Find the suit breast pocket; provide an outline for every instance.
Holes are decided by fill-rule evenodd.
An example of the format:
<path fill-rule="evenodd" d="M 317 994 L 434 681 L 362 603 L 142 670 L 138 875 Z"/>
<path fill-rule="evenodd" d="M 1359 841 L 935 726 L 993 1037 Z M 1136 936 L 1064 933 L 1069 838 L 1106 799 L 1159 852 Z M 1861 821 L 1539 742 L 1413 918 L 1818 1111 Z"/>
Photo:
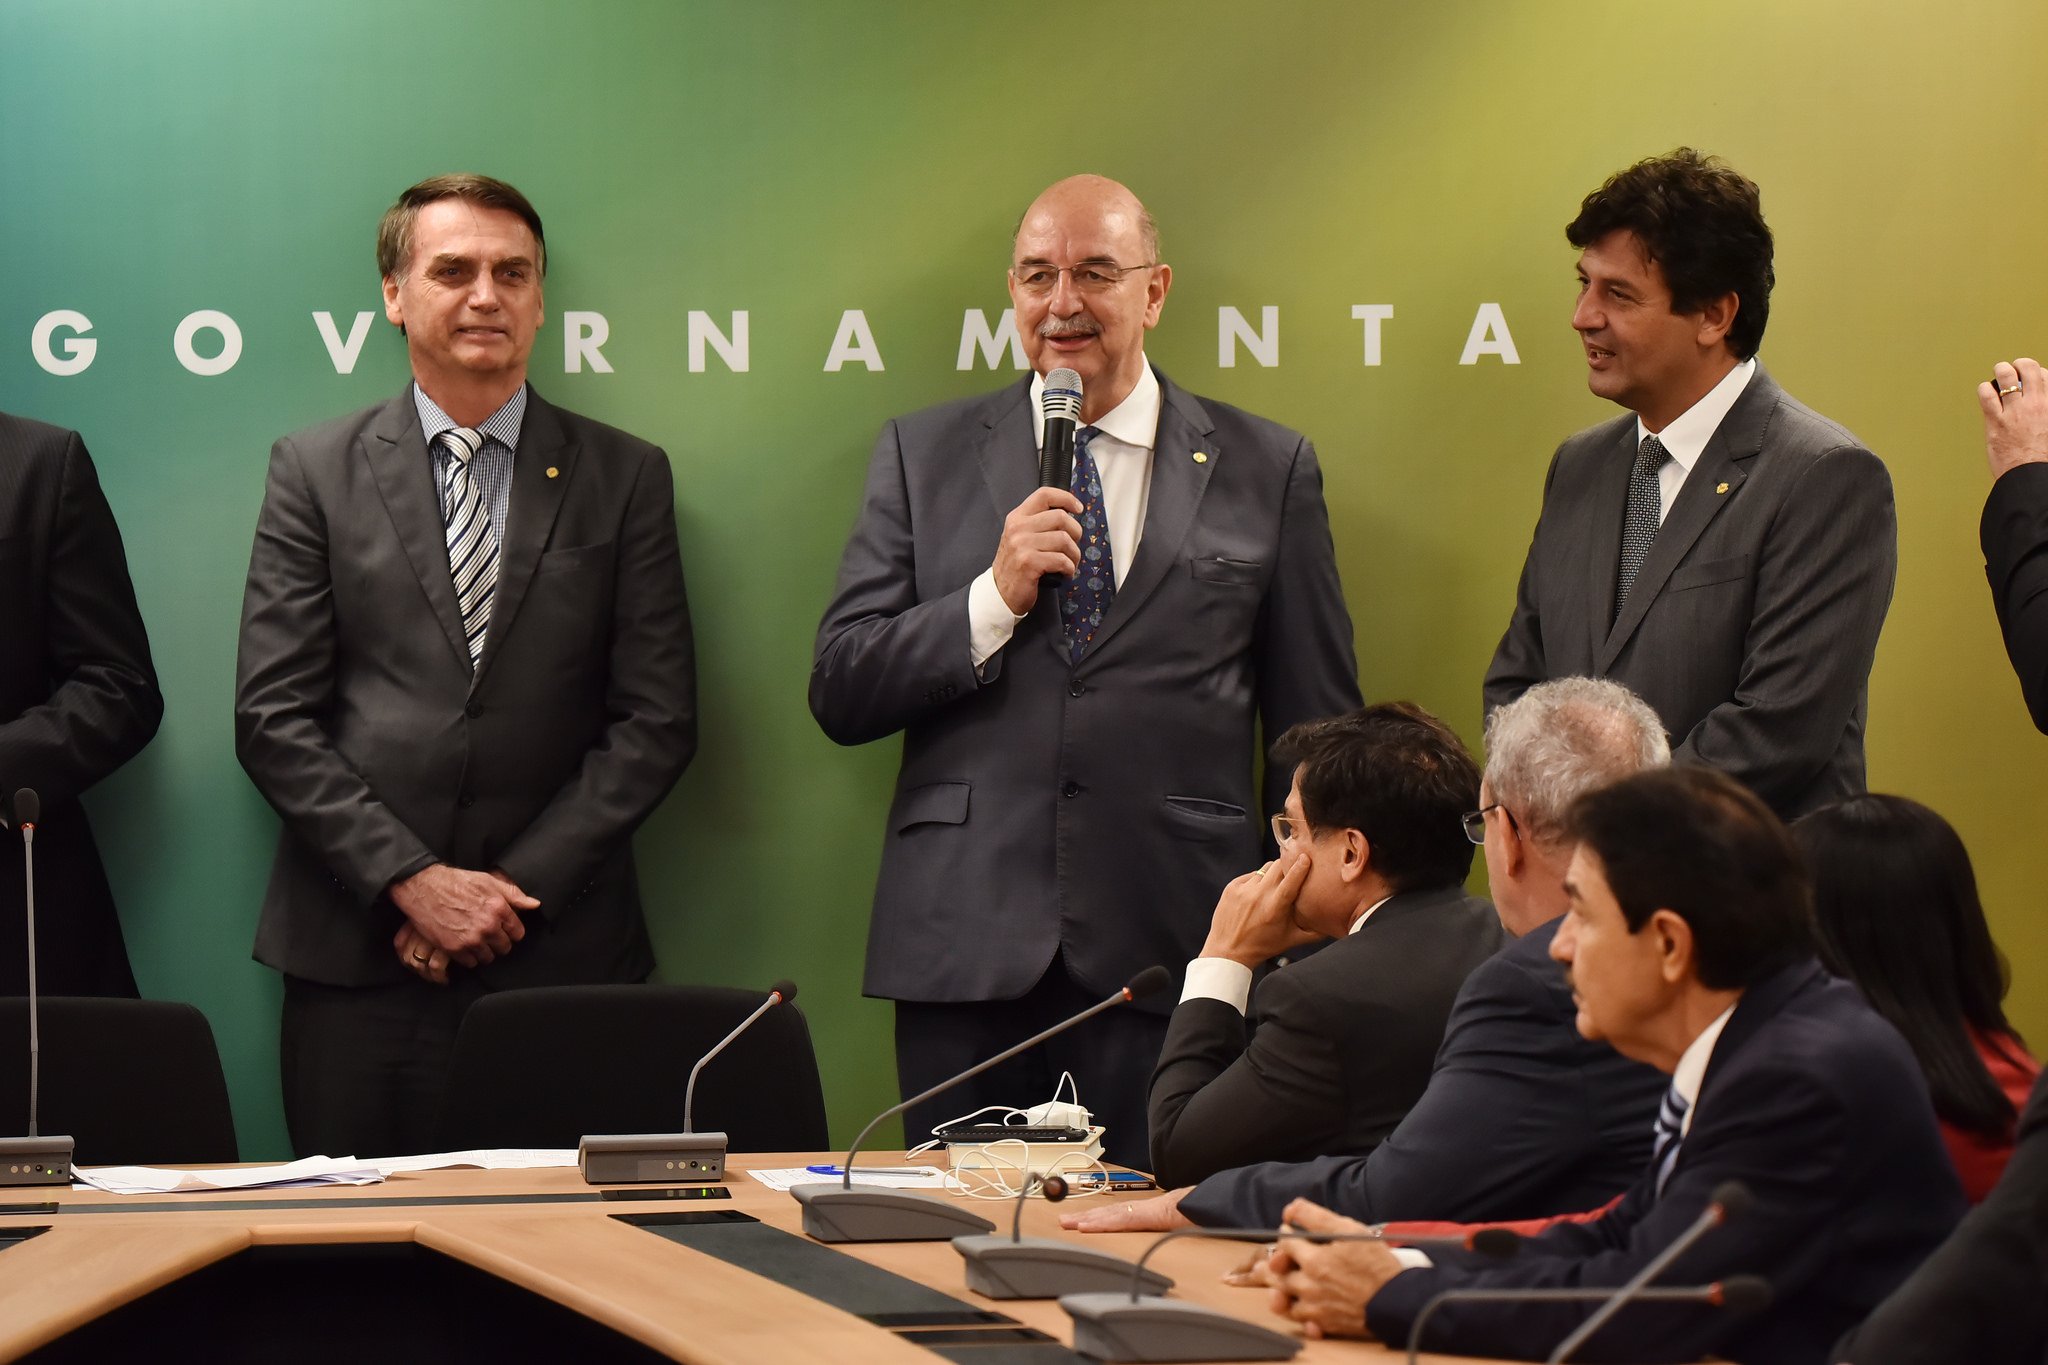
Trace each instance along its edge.
<path fill-rule="evenodd" d="M 1265 566 L 1261 562 L 1234 558 L 1213 557 L 1190 560 L 1190 573 L 1199 582 L 1251 589 L 1260 588 L 1265 574 Z"/>
<path fill-rule="evenodd" d="M 1675 593 L 1742 581 L 1748 578 L 1752 559 L 1750 555 L 1736 556 L 1683 565 L 1673 572 L 1665 587 L 1665 593 Z"/>

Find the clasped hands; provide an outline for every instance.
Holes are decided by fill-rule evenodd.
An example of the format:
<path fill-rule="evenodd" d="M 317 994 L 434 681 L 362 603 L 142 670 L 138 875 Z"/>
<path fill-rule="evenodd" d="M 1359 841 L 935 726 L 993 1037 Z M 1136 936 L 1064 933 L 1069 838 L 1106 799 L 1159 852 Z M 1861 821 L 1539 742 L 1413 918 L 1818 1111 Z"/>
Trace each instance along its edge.
<path fill-rule="evenodd" d="M 520 912 L 539 908 L 540 901 L 526 894 L 500 869 L 476 871 L 435 864 L 390 886 L 391 900 L 406 917 L 393 939 L 394 950 L 407 969 L 436 985 L 448 984 L 450 964 L 473 968 L 507 954 L 526 933 Z"/>

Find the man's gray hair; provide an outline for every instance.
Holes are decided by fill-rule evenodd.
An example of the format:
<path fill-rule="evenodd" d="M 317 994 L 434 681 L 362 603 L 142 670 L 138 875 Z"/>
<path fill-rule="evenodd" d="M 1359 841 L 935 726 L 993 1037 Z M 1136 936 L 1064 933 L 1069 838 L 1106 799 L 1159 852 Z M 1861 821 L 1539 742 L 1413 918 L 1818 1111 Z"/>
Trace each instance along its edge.
<path fill-rule="evenodd" d="M 1670 763 L 1670 749 L 1664 726 L 1654 711 L 1628 688 L 1610 680 L 1568 676 L 1538 684 L 1488 717 L 1485 733 L 1486 758 L 1485 776 L 1492 800 L 1506 806 L 1525 836 L 1547 844 L 1560 840 L 1564 815 L 1580 795 L 1641 771 Z"/>

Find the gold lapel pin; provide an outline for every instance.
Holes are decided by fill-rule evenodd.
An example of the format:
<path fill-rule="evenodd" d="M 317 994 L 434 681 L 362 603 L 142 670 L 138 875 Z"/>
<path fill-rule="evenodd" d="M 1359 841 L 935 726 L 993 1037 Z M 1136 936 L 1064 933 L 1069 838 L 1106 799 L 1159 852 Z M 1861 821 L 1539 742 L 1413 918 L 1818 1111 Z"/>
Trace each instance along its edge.
<path fill-rule="evenodd" d="M 551 466 L 546 469 L 546 476 L 551 479 L 558 477 L 559 471 L 558 467 Z M 1725 491 L 1727 485 L 1722 485 L 1722 491 Z"/>
<path fill-rule="evenodd" d="M 1192 458 L 1195 463 L 1199 464 L 1203 464 L 1207 462 L 1209 458 L 1208 453 L 1201 451 L 1193 452 Z"/>
<path fill-rule="evenodd" d="M 1725 495 L 1729 490 L 1730 485 L 1726 482 L 1717 483 L 1716 491 L 1717 495 Z"/>

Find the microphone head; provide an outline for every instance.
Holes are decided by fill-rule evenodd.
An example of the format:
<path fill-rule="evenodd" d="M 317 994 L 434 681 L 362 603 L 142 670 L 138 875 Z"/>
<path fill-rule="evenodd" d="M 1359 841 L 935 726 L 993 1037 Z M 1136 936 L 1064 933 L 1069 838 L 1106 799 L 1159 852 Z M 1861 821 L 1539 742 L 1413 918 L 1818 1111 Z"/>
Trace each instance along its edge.
<path fill-rule="evenodd" d="M 1722 1212 L 1722 1221 L 1744 1215 L 1754 1202 L 1753 1196 L 1745 1184 L 1738 1180 L 1723 1181 L 1714 1189 L 1710 1197 L 1713 1204 L 1719 1206 Z"/>
<path fill-rule="evenodd" d="M 23 825 L 38 824 L 40 816 L 40 803 L 36 792 L 28 788 L 21 788 L 14 794 L 13 807 L 16 823 Z"/>
<path fill-rule="evenodd" d="M 779 995 L 782 1003 L 786 1005 L 792 1002 L 797 992 L 797 987 L 793 981 L 783 978 L 773 983 L 770 989 L 771 993 Z"/>
<path fill-rule="evenodd" d="M 1474 1230 L 1468 1239 L 1471 1250 L 1490 1257 L 1507 1257 L 1516 1254 L 1524 1238 L 1508 1228 L 1490 1227 Z"/>
<path fill-rule="evenodd" d="M 1739 1313 L 1755 1313 L 1768 1306 L 1774 1297 L 1771 1285 L 1765 1278 L 1755 1275 L 1735 1275 L 1721 1281 L 1718 1286 L 1720 1306 Z"/>
<path fill-rule="evenodd" d="M 1041 412 L 1046 421 L 1063 419 L 1078 423 L 1082 400 L 1082 381 L 1077 372 L 1070 368 L 1061 367 L 1045 375 L 1041 399 Z"/>
<path fill-rule="evenodd" d="M 1128 983 L 1126 990 L 1128 999 L 1135 1000 L 1157 992 L 1167 986 L 1171 980 L 1171 974 L 1165 966 L 1156 964 L 1141 972 Z"/>
<path fill-rule="evenodd" d="M 1046 1177 L 1041 1183 L 1039 1189 L 1043 1198 L 1049 1202 L 1060 1202 L 1069 1194 L 1069 1184 L 1062 1176 L 1054 1174 Z"/>

